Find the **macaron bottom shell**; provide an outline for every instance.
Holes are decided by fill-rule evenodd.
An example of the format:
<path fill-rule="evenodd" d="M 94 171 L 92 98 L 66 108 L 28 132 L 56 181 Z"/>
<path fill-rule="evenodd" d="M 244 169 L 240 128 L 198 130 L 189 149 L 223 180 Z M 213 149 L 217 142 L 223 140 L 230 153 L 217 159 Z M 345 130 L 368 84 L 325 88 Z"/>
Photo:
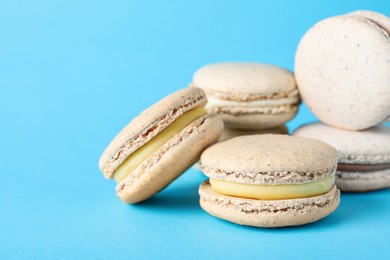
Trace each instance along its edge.
<path fill-rule="evenodd" d="M 339 189 L 343 192 L 359 192 L 372 191 L 381 189 L 390 188 L 390 169 L 384 169 L 386 170 L 367 172 L 358 172 L 342 171 L 336 170 L 336 176 L 335 183 Z"/>
<path fill-rule="evenodd" d="M 227 111 L 223 111 L 216 112 L 223 120 L 226 127 L 230 128 L 239 129 L 267 129 L 277 127 L 282 125 L 292 119 L 296 114 L 298 110 L 298 107 L 293 107 L 288 111 L 284 113 L 276 114 L 272 114 L 252 112 L 241 112 L 243 113 L 238 112 L 230 113 Z"/>
<path fill-rule="evenodd" d="M 317 221 L 329 215 L 339 206 L 340 200 L 340 192 L 334 184 L 329 191 L 321 195 L 305 198 L 277 200 L 264 200 L 243 198 L 230 196 L 217 193 L 211 187 L 209 181 L 204 181 L 199 188 L 200 204 L 203 209 L 211 215 L 237 224 L 260 227 L 280 227 L 301 225 Z"/>
<path fill-rule="evenodd" d="M 210 145 L 217 141 L 221 133 L 223 126 L 222 120 L 214 114 L 207 114 L 193 122 L 178 133 L 151 155 L 128 176 L 123 180 L 117 184 L 116 188 L 117 194 L 121 200 L 127 203 L 137 203 L 147 199 L 163 189 L 167 186 L 189 167 L 198 160 L 202 151 Z"/>

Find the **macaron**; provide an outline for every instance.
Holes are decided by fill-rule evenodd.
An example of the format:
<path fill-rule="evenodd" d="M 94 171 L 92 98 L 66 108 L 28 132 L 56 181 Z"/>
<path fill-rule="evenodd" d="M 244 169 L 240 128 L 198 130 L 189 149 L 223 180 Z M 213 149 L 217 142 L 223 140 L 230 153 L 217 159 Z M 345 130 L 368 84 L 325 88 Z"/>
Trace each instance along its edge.
<path fill-rule="evenodd" d="M 338 163 L 338 167 L 336 173 L 336 185 L 341 191 L 352 192 L 360 192 L 381 189 L 390 187 L 390 127 L 382 125 L 361 131 L 349 131 L 330 127 L 320 123 L 312 123 L 299 128 L 292 134 L 296 136 L 314 138 L 330 144 L 337 149 L 339 154 Z"/>
<path fill-rule="evenodd" d="M 205 175 L 210 178 L 199 187 L 200 205 L 205 211 L 214 216 L 237 224 L 261 227 L 276 227 L 300 225 L 316 221 L 330 214 L 338 207 L 340 200 L 340 193 L 334 184 L 335 174 L 337 163 L 337 151 L 329 145 L 320 141 L 312 139 L 279 135 L 266 134 L 262 135 L 241 136 L 214 145 L 205 150 L 201 156 L 201 165 Z"/>
<path fill-rule="evenodd" d="M 319 22 L 307 31 L 301 40 L 297 49 L 295 59 L 295 74 L 299 90 L 303 100 L 314 114 L 323 122 L 331 126 L 348 130 L 362 130 L 376 125 L 389 119 L 390 113 L 390 19 L 382 14 L 369 11 L 358 11 L 349 14 L 327 18 Z"/>
<path fill-rule="evenodd" d="M 116 190 L 117 194 L 122 201 L 129 203 L 135 203 L 145 200 L 163 189 L 195 162 L 199 159 L 201 152 L 207 147 L 217 141 L 223 128 L 223 121 L 214 114 L 207 113 L 204 107 L 207 101 L 204 91 L 198 88 L 185 88 L 166 97 L 144 111 L 130 122 L 111 142 L 100 157 L 99 166 L 105 177 L 115 179 L 117 183 Z"/>
<path fill-rule="evenodd" d="M 245 62 L 230 62 L 224 63 L 211 64 L 203 67 L 196 71 L 193 77 L 192 85 L 201 88 L 205 91 L 208 98 L 208 102 L 206 109 L 219 115 L 224 121 L 226 127 L 230 128 L 249 129 L 266 129 L 282 125 L 294 117 L 297 112 L 300 101 L 299 95 L 293 74 L 288 70 L 271 65 Z"/>

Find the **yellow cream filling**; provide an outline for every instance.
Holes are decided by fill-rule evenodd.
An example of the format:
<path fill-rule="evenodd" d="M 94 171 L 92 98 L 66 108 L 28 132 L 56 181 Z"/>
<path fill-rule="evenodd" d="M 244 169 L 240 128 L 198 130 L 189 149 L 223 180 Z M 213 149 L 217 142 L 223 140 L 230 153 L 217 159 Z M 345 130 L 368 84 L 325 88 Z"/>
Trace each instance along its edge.
<path fill-rule="evenodd" d="M 297 198 L 302 198 L 314 196 L 319 195 L 325 193 L 330 190 L 330 189 L 334 183 L 335 178 L 333 175 L 322 180 L 314 182 L 302 184 L 269 185 L 261 185 L 245 184 L 229 182 L 221 180 L 211 179 L 209 180 L 212 188 L 214 191 L 222 194 L 239 197 L 248 198 L 267 200 L 292 199 Z"/>
<path fill-rule="evenodd" d="M 204 107 L 199 107 L 191 110 L 185 113 L 178 118 L 172 123 L 154 137 L 149 141 L 127 157 L 125 161 L 120 164 L 118 168 L 114 172 L 114 178 L 116 182 L 120 182 L 130 174 L 134 170 L 144 161 L 158 149 L 163 145 L 176 134 L 178 133 L 187 126 L 194 121 L 207 113 Z"/>

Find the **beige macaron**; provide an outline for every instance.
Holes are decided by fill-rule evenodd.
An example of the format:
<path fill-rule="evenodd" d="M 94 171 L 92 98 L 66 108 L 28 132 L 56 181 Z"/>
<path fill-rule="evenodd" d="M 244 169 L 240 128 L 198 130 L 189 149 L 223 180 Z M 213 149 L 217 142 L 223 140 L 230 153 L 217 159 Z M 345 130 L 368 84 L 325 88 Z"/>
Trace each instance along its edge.
<path fill-rule="evenodd" d="M 336 185 L 342 191 L 360 192 L 381 189 L 390 187 L 390 127 L 384 125 L 371 128 L 361 131 L 349 131 L 330 127 L 320 123 L 313 123 L 301 127 L 296 130 L 293 135 L 318 139 L 331 145 L 337 149 L 339 154 L 338 164 L 338 168 L 336 172 Z"/>
<path fill-rule="evenodd" d="M 312 112 L 323 122 L 334 127 L 350 130 L 360 130 L 369 128 L 390 119 L 390 19 L 382 14 L 369 11 L 358 11 L 344 15 L 327 18 L 319 22 L 307 31 L 301 40 L 297 49 L 295 59 L 295 74 L 301 96 Z"/>
<path fill-rule="evenodd" d="M 168 96 L 144 111 L 127 125 L 110 143 L 100 158 L 99 167 L 106 178 L 114 178 L 118 183 L 116 188 L 117 194 L 124 202 L 135 203 L 145 200 L 164 188 L 195 162 L 199 159 L 201 152 L 207 147 L 217 141 L 223 128 L 223 121 L 215 115 L 207 113 L 204 107 L 207 101 L 204 91 L 198 88 L 185 88 Z"/>
<path fill-rule="evenodd" d="M 193 77 L 192 85 L 204 89 L 208 98 L 208 103 L 206 107 L 209 111 L 217 113 L 221 117 L 228 128 L 252 129 L 266 129 L 282 125 L 294 117 L 297 112 L 300 100 L 294 77 L 290 71 L 276 66 L 265 64 L 245 62 L 228 62 L 207 65 L 196 71 Z"/>
<path fill-rule="evenodd" d="M 204 172 L 210 179 L 202 184 L 199 190 L 201 207 L 213 216 L 243 225 L 263 227 L 275 227 L 301 225 L 319 220 L 330 214 L 338 207 L 340 199 L 339 191 L 334 184 L 335 172 L 337 164 L 337 151 L 332 147 L 318 140 L 280 135 L 265 134 L 261 135 L 241 136 L 214 145 L 205 150 L 201 156 L 201 165 Z"/>

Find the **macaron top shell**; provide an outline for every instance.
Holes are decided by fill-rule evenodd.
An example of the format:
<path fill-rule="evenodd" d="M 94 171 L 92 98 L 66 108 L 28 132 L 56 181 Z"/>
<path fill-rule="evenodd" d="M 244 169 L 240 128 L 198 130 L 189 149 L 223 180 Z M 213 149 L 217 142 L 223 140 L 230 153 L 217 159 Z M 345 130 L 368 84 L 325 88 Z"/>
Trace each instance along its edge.
<path fill-rule="evenodd" d="M 298 136 L 312 138 L 320 140 L 329 144 L 337 149 L 339 153 L 339 163 L 354 164 L 381 164 L 390 163 L 390 128 L 383 125 L 360 131 L 349 131 L 330 127 L 320 123 L 313 123 L 301 127 L 296 130 L 293 135 Z"/>
<path fill-rule="evenodd" d="M 113 139 L 101 156 L 99 163 L 99 167 L 107 178 L 111 178 L 116 168 L 132 153 L 155 136 L 169 125 L 175 120 L 186 112 L 196 107 L 203 106 L 206 104 L 207 100 L 204 91 L 198 88 L 184 88 L 166 97 L 145 110 L 140 115 L 135 118 Z"/>
<path fill-rule="evenodd" d="M 317 140 L 307 138 L 293 137 L 285 135 L 278 135 L 266 134 L 262 135 L 240 136 L 214 145 L 205 150 L 201 156 L 201 165 L 204 172 L 208 177 L 228 181 L 249 184 L 294 184 L 311 182 L 319 180 L 329 176 L 334 175 L 334 171 L 337 164 L 337 152 L 334 148 L 327 144 Z"/>
<path fill-rule="evenodd" d="M 196 71 L 193 77 L 193 85 L 201 88 L 208 92 L 224 97 L 224 99 L 239 101 L 245 101 L 262 97 L 272 96 L 278 94 L 285 95 L 296 89 L 296 85 L 294 77 L 290 71 L 271 65 L 247 62 L 229 62 L 225 63 L 218 63 L 205 66 Z"/>
<path fill-rule="evenodd" d="M 359 11 L 350 14 L 328 18 L 314 25 L 304 36 L 298 46 L 295 59 L 295 75 L 302 98 L 315 115 L 323 122 L 335 127 L 352 130 L 359 130 L 368 128 L 386 120 L 390 115 L 390 39 L 389 18 L 373 12 Z"/>

